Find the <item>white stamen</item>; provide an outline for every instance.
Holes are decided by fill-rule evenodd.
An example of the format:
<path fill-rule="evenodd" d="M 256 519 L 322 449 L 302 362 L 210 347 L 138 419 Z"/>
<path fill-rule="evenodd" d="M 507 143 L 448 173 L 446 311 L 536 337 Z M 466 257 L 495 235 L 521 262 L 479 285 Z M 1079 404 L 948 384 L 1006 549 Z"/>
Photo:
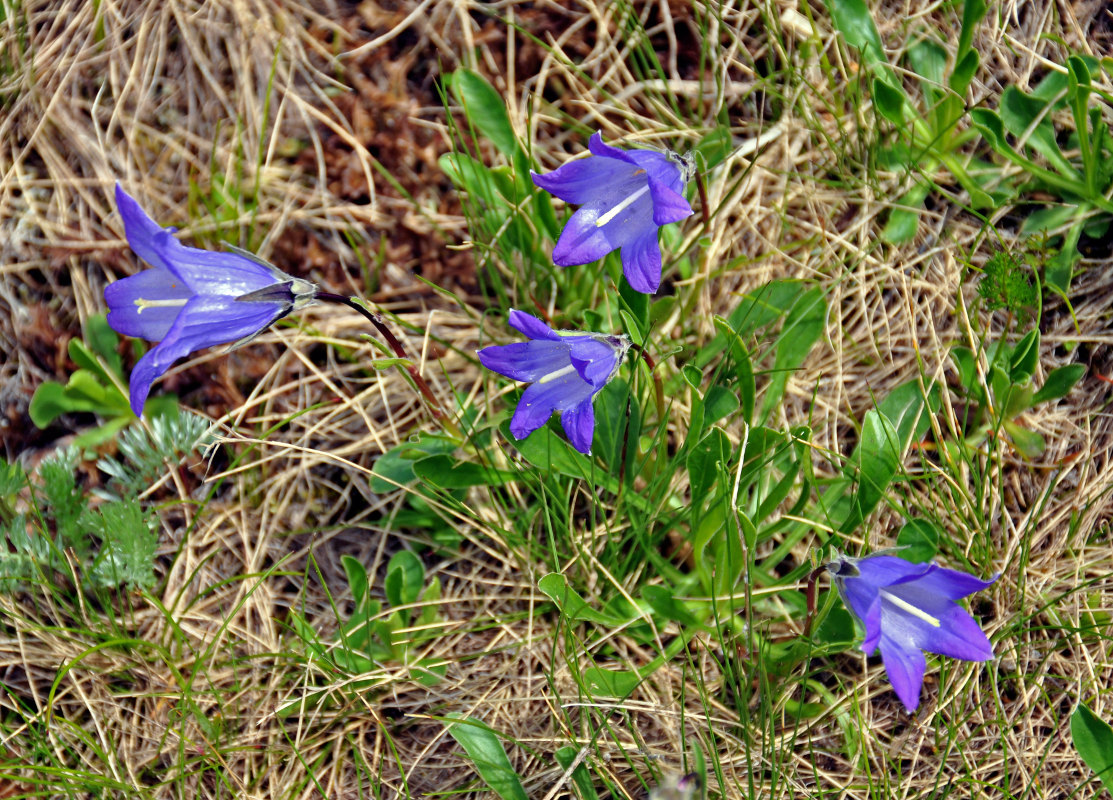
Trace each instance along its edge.
<path fill-rule="evenodd" d="M 649 185 L 647 184 L 625 198 L 596 221 L 596 227 L 602 227 L 611 221 L 620 213 L 647 192 L 649 191 Z"/>
<path fill-rule="evenodd" d="M 142 312 L 143 309 L 154 307 L 176 307 L 183 306 L 188 302 L 188 298 L 184 299 L 148 300 L 147 299 L 139 298 L 134 301 L 138 309 L 137 314 Z"/>
<path fill-rule="evenodd" d="M 941 627 L 940 621 L 936 618 L 928 614 L 924 611 L 890 592 L 882 591 L 886 598 L 905 611 L 937 628 Z"/>
<path fill-rule="evenodd" d="M 543 384 L 550 382 L 570 373 L 575 371 L 575 366 L 571 364 L 567 365 L 567 366 L 541 377 L 536 383 Z"/>

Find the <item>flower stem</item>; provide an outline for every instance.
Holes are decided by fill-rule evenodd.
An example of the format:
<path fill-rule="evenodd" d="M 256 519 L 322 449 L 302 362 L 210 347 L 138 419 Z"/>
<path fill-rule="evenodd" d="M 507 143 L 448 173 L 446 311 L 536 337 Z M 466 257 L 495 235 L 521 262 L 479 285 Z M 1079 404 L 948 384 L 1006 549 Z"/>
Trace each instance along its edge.
<path fill-rule="evenodd" d="M 695 175 L 698 193 L 700 199 L 701 213 L 704 222 L 705 230 L 709 229 L 711 224 L 705 180 L 702 171 L 697 169 Z"/>
<path fill-rule="evenodd" d="M 816 611 L 816 586 L 818 577 L 827 570 L 825 566 L 821 566 L 810 572 L 806 588 L 806 606 L 807 614 L 804 629 L 804 637 L 810 636 L 813 623 Z"/>
<path fill-rule="evenodd" d="M 356 311 L 370 321 L 397 357 L 406 361 L 405 368 L 422 396 L 431 414 L 447 432 L 462 441 L 464 437 L 461 431 L 448 414 L 414 364 L 409 358 L 403 345 L 387 326 L 380 315 L 372 311 L 354 298 L 329 292 L 318 291 L 315 296 L 317 300 L 346 306 Z"/>
<path fill-rule="evenodd" d="M 642 346 L 635 344 L 631 344 L 630 348 L 638 353 L 638 354 L 645 362 L 649 370 L 650 376 L 654 382 L 655 399 L 658 413 L 662 420 L 665 416 L 665 402 L 662 381 L 659 375 L 655 372 L 656 366 L 655 361 Z"/>

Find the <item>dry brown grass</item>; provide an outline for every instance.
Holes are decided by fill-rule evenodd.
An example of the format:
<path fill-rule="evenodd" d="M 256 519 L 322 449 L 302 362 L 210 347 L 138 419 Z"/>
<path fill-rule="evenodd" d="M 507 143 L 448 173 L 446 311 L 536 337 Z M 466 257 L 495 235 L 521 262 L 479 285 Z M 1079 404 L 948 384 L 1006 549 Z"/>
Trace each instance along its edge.
<path fill-rule="evenodd" d="M 1038 464 L 1011 457 L 987 464 L 989 492 L 963 473 L 901 498 L 910 509 L 948 498 L 954 535 L 992 538 L 1003 578 L 985 595 L 989 634 L 1003 632 L 994 682 L 978 680 L 978 668 L 951 664 L 942 695 L 913 718 L 898 709 L 877 662 L 850 654 L 831 664 L 840 703 L 798 730 L 784 713 L 774 729 L 751 733 L 766 749 L 747 752 L 713 642 L 697 642 L 618 707 L 581 698 L 573 672 L 597 643 L 566 636 L 555 614 L 534 615 L 543 565 L 506 537 L 496 509 L 474 507 L 455 518 L 460 550 L 425 562 L 442 583 L 443 632 L 427 653 L 448 663 L 446 679 L 431 690 L 414 685 L 401 668 L 383 668 L 375 691 L 352 692 L 303 659 L 285 619 L 296 608 L 331 637 L 346 587 L 340 555 L 356 555 L 374 576 L 406 539 L 385 526 L 405 500 L 370 491 L 374 459 L 429 422 L 399 375 L 363 369 L 378 352 L 358 339 L 366 326 L 355 314 L 316 310 L 238 353 L 202 352 L 166 380 L 218 420 L 226 454 L 254 449 L 244 462 L 195 468 L 226 483 L 195 521 L 191 503 L 204 489 L 185 475 L 162 517 L 162 597 L 125 596 L 111 621 L 97 607 L 61 608 L 20 595 L 0 595 L 1 756 L 13 763 L 66 765 L 73 793 L 182 797 L 397 797 L 458 790 L 475 777 L 439 718 L 450 711 L 476 716 L 520 745 L 507 749 L 531 797 L 550 799 L 572 792 L 551 753 L 572 742 L 622 796 L 640 797 L 648 771 L 679 772 L 688 734 L 717 749 L 723 797 L 745 797 L 751 774 L 764 797 L 945 797 L 950 780 L 966 780 L 961 796 L 998 796 L 1003 785 L 1034 798 L 1094 797 L 1095 785 L 1072 795 L 1084 773 L 1067 736 L 1067 716 L 1080 695 L 1108 720 L 1113 669 L 1106 640 L 1073 632 L 1096 613 L 1113 611 L 1109 564 L 1111 426 L 1107 386 L 1089 375 L 1071 396 L 1022 418 L 1050 442 Z M 579 130 L 681 148 L 724 113 L 738 143 L 769 135 L 733 154 L 708 183 L 714 218 L 696 276 L 675 289 L 692 300 L 662 328 L 691 347 L 715 335 L 711 317 L 733 308 L 737 295 L 776 277 L 797 277 L 822 285 L 830 310 L 827 336 L 791 381 L 776 424 L 811 424 L 817 451 L 836 463 L 852 449 L 863 414 L 892 387 L 917 376 L 947 382 L 949 346 L 1002 328 L 1006 320 L 968 315 L 973 292 L 963 260 L 989 254 L 978 220 L 940 209 L 904 251 L 878 244 L 879 221 L 902 178 L 860 170 L 875 135 L 873 113 L 844 102 L 858 66 L 844 61 L 820 4 L 811 7 L 815 28 L 792 2 L 724 4 L 712 25 L 721 45 L 718 84 L 699 82 L 700 32 L 687 3 L 634 3 L 667 74 L 640 81 L 614 3 L 358 3 L 31 0 L 5 3 L 0 32 L 0 327 L 0 403 L 8 458 L 58 443 L 31 431 L 25 410 L 35 385 L 68 374 L 63 342 L 103 307 L 103 285 L 140 267 L 127 252 L 110 193 L 120 179 L 156 218 L 203 242 L 257 235 L 251 244 L 286 270 L 383 301 L 413 327 L 407 342 L 440 396 L 491 406 L 467 353 L 488 337 L 475 326 L 480 313 L 447 307 L 412 278 L 415 270 L 454 289 L 465 307 L 476 300 L 468 256 L 443 249 L 467 238 L 467 224 L 435 162 L 452 145 L 434 82 L 441 68 L 475 67 L 504 93 L 517 131 L 549 169 L 584 144 Z M 1004 85 L 1029 81 L 1073 51 L 1108 40 L 1109 19 L 1101 4 L 1005 3 L 975 41 L 984 58 L 972 99 L 992 104 Z M 1109 276 L 1103 260 L 1089 265 L 1073 293 L 1076 323 L 1056 305 L 1047 310 L 1041 370 L 1071 360 L 1065 342 L 1083 346 L 1097 374 L 1110 371 Z M 938 8 L 886 2 L 876 15 L 888 46 L 943 17 Z M 222 223 L 201 210 L 216 166 L 258 209 Z M 873 548 L 890 543 L 899 514 L 882 512 L 866 537 Z M 331 702 L 285 718 L 277 711 L 326 686 Z M 32 769 L 9 770 L 0 797 L 31 790 Z M 633 664 L 655 656 L 618 633 L 610 643 Z M 862 733 L 859 758 L 844 758 L 842 719 Z M 796 80 L 779 86 L 763 74 L 770 64 L 794 64 Z M 936 707 L 948 715 L 946 741 L 928 720 Z M 358 256 L 383 265 L 368 288 Z M 586 557 L 606 530 L 583 531 Z M 684 248 L 706 234 L 690 225 Z M 820 70 L 817 50 L 836 65 Z M 289 420 L 264 440 L 257 433 Z"/>

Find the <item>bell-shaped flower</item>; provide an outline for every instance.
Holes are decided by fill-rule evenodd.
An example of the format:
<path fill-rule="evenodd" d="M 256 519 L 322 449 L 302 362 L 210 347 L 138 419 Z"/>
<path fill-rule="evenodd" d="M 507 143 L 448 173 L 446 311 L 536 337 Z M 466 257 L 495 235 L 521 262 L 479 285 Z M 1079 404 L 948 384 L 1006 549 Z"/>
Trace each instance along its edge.
<path fill-rule="evenodd" d="M 160 342 L 138 361 L 130 378 L 130 404 L 135 413 L 140 416 L 152 383 L 178 359 L 206 347 L 225 343 L 244 344 L 283 316 L 312 302 L 317 290 L 314 284 L 288 275 L 253 255 L 237 248 L 226 254 L 184 246 L 173 236 L 173 229 L 163 229 L 117 184 L 116 199 L 129 245 L 136 254 L 154 268 L 115 282 L 105 288 L 105 298 L 110 310 L 107 318 L 111 328 L 124 335 Z"/>
<path fill-rule="evenodd" d="M 932 563 L 915 564 L 895 556 L 878 554 L 858 559 L 836 553 L 826 568 L 847 608 L 863 625 L 866 634 L 860 648 L 868 655 L 879 648 L 887 674 L 900 700 L 910 712 L 918 706 L 926 663 L 923 651 L 970 661 L 984 661 L 993 658 L 992 646 L 975 620 L 955 601 L 991 585 L 998 576 L 985 581 L 963 572 L 944 568 Z"/>
<path fill-rule="evenodd" d="M 605 144 L 597 131 L 589 140 L 590 157 L 569 161 L 547 175 L 532 173 L 533 183 L 566 202 L 581 205 L 566 224 L 552 253 L 554 263 L 559 266 L 581 265 L 596 261 L 619 248 L 625 277 L 634 290 L 649 294 L 656 293 L 661 281 L 662 257 L 658 241 L 658 229 L 664 225 L 682 220 L 694 212 L 682 193 L 693 172 L 691 160 L 673 153 L 648 150 L 623 150 Z"/>
<path fill-rule="evenodd" d="M 532 383 L 523 393 L 510 423 L 510 432 L 518 439 L 525 438 L 546 423 L 554 411 L 560 413 L 562 426 L 573 446 L 582 453 L 590 455 L 595 425 L 593 398 L 615 375 L 630 344 L 627 337 L 572 331 L 554 331 L 542 321 L 522 311 L 510 310 L 508 322 L 511 326 L 528 337 L 531 341 L 484 348 L 477 353 L 481 363 L 487 368 L 514 380 Z"/>

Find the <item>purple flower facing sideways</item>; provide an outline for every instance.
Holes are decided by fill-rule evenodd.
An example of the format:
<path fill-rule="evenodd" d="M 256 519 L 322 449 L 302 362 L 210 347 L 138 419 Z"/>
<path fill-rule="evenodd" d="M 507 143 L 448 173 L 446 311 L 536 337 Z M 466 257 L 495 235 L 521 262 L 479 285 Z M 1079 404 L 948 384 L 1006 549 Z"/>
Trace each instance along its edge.
<path fill-rule="evenodd" d="M 649 294 L 656 293 L 661 281 L 662 257 L 658 241 L 658 227 L 686 218 L 694 212 L 682 193 L 694 169 L 689 158 L 648 150 L 624 150 L 606 145 L 597 131 L 589 140 L 590 157 L 570 161 L 546 175 L 532 174 L 533 183 L 565 202 L 581 205 L 564 227 L 552 254 L 554 263 L 559 266 L 581 265 L 596 261 L 619 248 L 625 277 L 635 290 Z"/>
<path fill-rule="evenodd" d="M 152 383 L 178 359 L 203 348 L 225 343 L 244 344 L 283 316 L 312 302 L 316 294 L 316 285 L 288 275 L 253 255 L 233 247 L 236 252 L 220 253 L 183 246 L 173 235 L 173 229 L 162 229 L 117 183 L 116 198 L 129 245 L 136 254 L 154 268 L 113 283 L 105 289 L 105 298 L 110 310 L 107 319 L 112 329 L 124 335 L 160 342 L 137 362 L 130 379 L 130 405 L 136 414 L 140 416 Z"/>
<path fill-rule="evenodd" d="M 545 424 L 554 411 L 560 412 L 562 425 L 573 446 L 582 453 L 590 455 L 595 423 L 593 405 L 594 396 L 614 377 L 630 344 L 627 337 L 569 331 L 555 331 L 539 319 L 521 311 L 511 309 L 508 322 L 512 327 L 529 337 L 530 341 L 483 348 L 477 353 L 481 363 L 487 368 L 514 380 L 532 383 L 524 391 L 510 423 L 510 430 L 515 439 L 525 438 Z"/>
<path fill-rule="evenodd" d="M 887 674 L 900 700 L 911 713 L 918 705 L 926 664 L 923 651 L 970 661 L 984 661 L 993 658 L 992 646 L 975 620 L 955 601 L 990 586 L 997 577 L 984 581 L 966 573 L 941 567 L 933 563 L 915 564 L 895 556 L 878 554 L 858 559 L 835 553 L 835 559 L 825 566 L 847 608 L 863 625 L 866 633 L 860 649 L 868 655 L 879 648 Z"/>

